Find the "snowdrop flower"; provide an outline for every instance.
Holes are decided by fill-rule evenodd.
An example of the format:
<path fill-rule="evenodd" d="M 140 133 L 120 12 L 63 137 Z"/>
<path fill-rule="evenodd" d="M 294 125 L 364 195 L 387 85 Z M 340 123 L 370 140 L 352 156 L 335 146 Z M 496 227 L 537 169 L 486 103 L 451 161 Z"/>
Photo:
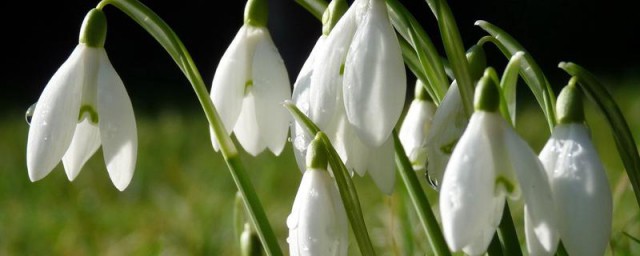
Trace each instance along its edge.
<path fill-rule="evenodd" d="M 310 146 L 307 155 L 307 169 L 304 173 L 299 189 L 295 198 L 291 213 L 287 219 L 287 225 L 289 229 L 289 234 L 287 241 L 289 245 L 290 255 L 294 256 L 319 255 L 325 256 L 340 255 L 347 255 L 348 243 L 348 225 L 346 213 L 336 185 L 327 170 L 327 158 L 324 147 L 320 141 L 314 140 Z"/>
<path fill-rule="evenodd" d="M 212 84 L 211 97 L 227 131 L 235 134 L 239 142 L 246 151 L 254 156 L 269 148 L 274 154 L 279 155 L 284 147 L 287 138 L 290 118 L 286 110 L 280 104 L 290 98 L 291 91 L 286 68 L 274 44 L 266 27 L 266 1 L 254 0 L 247 3 L 245 14 L 245 22 L 222 57 L 216 70 Z M 213 132 L 211 136 L 214 149 L 218 150 L 218 143 Z"/>
<path fill-rule="evenodd" d="M 555 228 L 557 224 L 553 199 L 544 168 L 535 154 L 498 113 L 499 99 L 497 87 L 487 75 L 481 79 L 476 90 L 475 106 L 476 110 L 470 119 L 469 126 L 460 139 L 452 154 L 445 172 L 440 193 L 440 208 L 445 239 L 453 251 L 462 251 L 471 255 L 484 254 L 501 219 L 506 197 L 516 198 L 523 194 L 525 205 L 525 222 L 533 231 L 527 234 L 527 243 L 536 240 L 545 249 L 544 253 L 534 253 L 529 251 L 531 255 L 550 255 L 554 253 L 558 242 L 558 236 Z"/>
<path fill-rule="evenodd" d="M 417 80 L 415 87 L 415 97 L 410 106 L 399 133 L 399 138 L 407 155 L 415 170 L 421 170 L 425 168 L 427 158 L 426 151 L 426 138 L 431 126 L 431 121 L 436 110 L 436 106 L 430 101 L 421 81 Z"/>
<path fill-rule="evenodd" d="M 93 9 L 87 14 L 82 27 L 80 41 L 70 56 L 49 81 L 39 99 L 32 118 L 27 143 L 27 166 L 30 179 L 34 182 L 45 177 L 62 160 L 69 181 L 74 180 L 86 162 L 102 144 L 104 157 L 111 180 L 118 190 L 124 190 L 131 181 L 135 167 L 137 150 L 137 135 L 135 119 L 131 103 L 122 81 L 110 63 L 104 48 L 104 43 L 106 36 L 106 18 L 101 10 Z"/>
<path fill-rule="evenodd" d="M 377 147 L 385 143 L 400 116 L 404 106 L 406 87 L 406 74 L 400 46 L 395 32 L 389 20 L 386 4 L 383 0 L 356 1 L 356 17 L 357 29 L 351 42 L 344 67 L 344 77 L 343 94 L 346 113 L 349 121 L 362 141 L 369 146 Z"/>
<path fill-rule="evenodd" d="M 539 157 L 546 169 L 558 212 L 559 228 L 560 236 L 569 255 L 604 255 L 611 234 L 612 210 L 612 197 L 603 166 L 591 141 L 587 127 L 583 124 L 584 117 L 580 95 L 574 84 L 569 84 L 560 94 L 558 102 L 558 125 L 554 128 L 551 137 L 541 152 Z"/>
<path fill-rule="evenodd" d="M 452 152 L 466 128 L 469 121 L 465 114 L 460 93 L 458 89 L 457 82 L 453 81 L 446 94 L 435 113 L 432 120 L 432 124 L 426 138 L 427 170 L 427 175 L 430 183 L 433 188 L 438 189 L 442 180 L 446 167 Z"/>

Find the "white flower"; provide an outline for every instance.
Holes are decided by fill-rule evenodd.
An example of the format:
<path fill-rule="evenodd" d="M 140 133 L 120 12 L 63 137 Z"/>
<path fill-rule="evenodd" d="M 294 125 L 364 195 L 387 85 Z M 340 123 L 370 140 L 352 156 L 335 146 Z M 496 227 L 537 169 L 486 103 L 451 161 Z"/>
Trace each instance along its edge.
<path fill-rule="evenodd" d="M 535 154 L 497 112 L 476 111 L 472 116 L 468 126 L 454 150 L 444 175 L 440 195 L 440 206 L 444 236 L 450 248 L 454 251 L 462 251 L 471 255 L 478 255 L 485 252 L 501 219 L 506 196 L 517 198 L 522 190 L 525 204 L 525 224 L 532 228 L 527 235 L 527 243 L 533 240 L 537 241 L 549 252 L 554 252 L 558 242 L 554 204 L 544 168 Z"/>
<path fill-rule="evenodd" d="M 80 42 L 67 60 L 57 71 L 46 86 L 37 103 L 29 131 L 27 147 L 27 166 L 31 180 L 36 181 L 46 176 L 62 159 L 66 173 L 71 182 L 76 177 L 85 163 L 95 152 L 102 145 L 105 162 L 112 182 L 120 190 L 124 190 L 131 181 L 135 167 L 137 150 L 137 135 L 135 119 L 131 103 L 123 83 L 112 66 L 103 47 L 90 47 Z"/>
<path fill-rule="evenodd" d="M 427 161 L 426 146 L 426 138 L 431 126 L 432 119 L 436 110 L 436 106 L 430 101 L 420 98 L 417 95 L 412 102 L 406 115 L 399 133 L 399 138 L 407 155 L 415 170 L 420 170 L 424 169 Z M 418 79 L 416 86 L 422 86 Z"/>
<path fill-rule="evenodd" d="M 444 172 L 452 152 L 457 143 L 467 126 L 468 120 L 465 114 L 460 93 L 458 89 L 457 82 L 453 81 L 441 103 L 433 116 L 431 128 L 427 135 L 426 141 L 427 163 L 427 172 L 431 185 L 437 189 L 441 183 Z"/>
<path fill-rule="evenodd" d="M 406 74 L 400 46 L 395 32 L 389 20 L 386 4 L 383 0 L 368 0 L 354 3 L 357 7 L 355 18 L 358 26 L 349 48 L 344 67 L 344 77 L 343 94 L 346 113 L 349 121 L 353 126 L 357 134 L 366 145 L 377 147 L 386 142 L 397 122 L 404 107 L 406 87 Z"/>
<path fill-rule="evenodd" d="M 587 128 L 582 124 L 574 123 L 556 125 L 551 137 L 540 154 L 540 159 L 546 169 L 558 212 L 559 228 L 560 236 L 569 255 L 604 255 L 611 232 L 612 210 L 612 196 L 602 164 L 592 143 Z"/>
<path fill-rule="evenodd" d="M 287 240 L 290 250 L 290 255 L 294 256 L 319 255 L 325 256 L 340 255 L 347 255 L 348 243 L 348 225 L 346 213 L 336 186 L 326 170 L 322 170 L 309 168 L 304 174 L 292 208 L 292 212 L 287 219 L 287 225 L 289 229 L 289 236 Z"/>
<path fill-rule="evenodd" d="M 244 149 L 254 156 L 268 148 L 276 155 L 280 154 L 286 142 L 290 118 L 281 103 L 290 98 L 291 91 L 286 68 L 266 28 L 244 24 L 241 28 L 229 47 L 224 54 L 216 70 L 212 84 L 211 97 L 227 131 L 235 133 L 236 137 Z M 218 143 L 212 133 L 212 141 L 214 149 L 218 150 Z"/>

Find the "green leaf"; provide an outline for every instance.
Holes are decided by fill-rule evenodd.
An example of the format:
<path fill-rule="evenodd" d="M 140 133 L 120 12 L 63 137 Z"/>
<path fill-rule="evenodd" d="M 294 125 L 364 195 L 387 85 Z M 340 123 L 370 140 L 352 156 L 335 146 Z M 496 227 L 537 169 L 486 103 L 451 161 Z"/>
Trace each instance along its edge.
<path fill-rule="evenodd" d="M 580 87 L 588 98 L 594 102 L 606 118 L 613 132 L 613 136 L 616 146 L 626 170 L 628 176 L 633 188 L 638 205 L 640 206 L 640 159 L 633 135 L 620 109 L 612 97 L 607 91 L 604 85 L 599 82 L 594 75 L 585 69 L 578 65 L 573 63 L 561 62 L 558 66 L 572 76 L 577 77 Z"/>
<path fill-rule="evenodd" d="M 333 172 L 349 220 L 357 241 L 360 251 L 362 255 L 376 255 L 370 240 L 364 220 L 357 192 L 350 175 L 349 171 L 332 145 L 328 137 L 303 113 L 290 101 L 287 101 L 282 104 L 291 114 L 297 122 L 301 123 L 305 130 L 312 135 L 319 136 L 323 142 L 329 154 L 329 163 Z"/>
<path fill-rule="evenodd" d="M 504 105 L 506 105 L 512 125 L 515 127 L 516 121 L 516 89 L 518 74 L 520 71 L 521 63 L 520 65 L 522 59 L 525 54 L 524 52 L 516 52 L 510 59 L 506 67 L 501 80 L 500 84 L 504 101 Z"/>
<path fill-rule="evenodd" d="M 474 82 L 471 76 L 469 64 L 465 52 L 462 40 L 454 17 L 448 5 L 445 0 L 428 0 L 427 2 L 434 13 L 438 22 L 439 28 L 443 42 L 445 51 L 451 67 L 455 76 L 467 116 L 470 116 L 473 112 L 473 102 Z"/>
<path fill-rule="evenodd" d="M 416 54 L 420 58 L 420 62 L 423 71 L 428 80 L 422 80 L 429 85 L 434 93 L 431 97 L 437 105 L 440 102 L 446 93 L 449 83 L 441 58 L 436 49 L 431 39 L 413 15 L 397 0 L 387 0 L 387 5 L 392 23 L 398 33 L 403 38 L 408 41 Z"/>
<path fill-rule="evenodd" d="M 434 251 L 435 255 L 451 255 L 444 238 L 438 223 L 430 206 L 428 199 L 424 193 L 413 168 L 411 163 L 406 154 L 396 131 L 394 130 L 392 135 L 394 136 L 395 156 L 396 166 L 415 209 L 424 230 L 427 235 L 430 244 Z"/>
<path fill-rule="evenodd" d="M 480 40 L 479 44 L 489 41 L 495 44 L 505 56 L 509 59 L 518 52 L 525 52 L 524 59 L 520 61 L 520 73 L 524 81 L 528 84 L 530 89 L 538 102 L 547 120 L 550 131 L 554 127 L 556 122 L 555 117 L 555 96 L 549 84 L 542 71 L 532 57 L 520 43 L 507 33 L 496 26 L 485 21 L 480 20 L 475 23 L 493 37 L 490 41 L 485 38 Z"/>

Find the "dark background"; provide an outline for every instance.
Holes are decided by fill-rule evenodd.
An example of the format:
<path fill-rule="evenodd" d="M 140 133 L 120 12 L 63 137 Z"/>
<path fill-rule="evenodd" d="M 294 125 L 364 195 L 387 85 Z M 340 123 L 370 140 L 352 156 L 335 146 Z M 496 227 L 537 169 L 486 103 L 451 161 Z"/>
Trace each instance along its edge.
<path fill-rule="evenodd" d="M 636 76 L 640 70 L 638 63 L 640 16 L 632 6 L 633 1 L 559 0 L 449 0 L 467 48 L 486 33 L 473 25 L 475 20 L 483 19 L 505 29 L 522 43 L 539 63 L 556 88 L 567 82 L 567 76 L 555 66 L 561 61 L 573 61 L 602 76 Z M 6 111 L 26 110 L 37 98 L 52 75 L 70 54 L 77 42 L 80 25 L 86 12 L 99 1 L 74 0 L 70 1 L 11 1 L 2 4 L 0 22 L 2 29 L 3 55 L 1 108 Z M 162 107 L 197 108 L 198 104 L 188 82 L 162 48 L 134 22 L 114 7 L 105 7 L 109 25 L 106 48 L 112 63 L 125 83 L 137 112 L 143 110 L 152 111 Z M 179 35 L 199 68 L 206 83 L 210 84 L 216 66 L 220 58 L 242 24 L 244 1 L 222 1 L 207 0 L 171 1 L 143 0 L 143 2 L 159 14 Z M 288 68 L 292 83 L 321 31 L 321 23 L 292 0 L 270 0 L 270 15 L 269 26 L 274 40 Z M 422 23 L 439 48 L 441 43 L 435 20 L 423 0 L 401 0 Z M 500 69 L 506 61 L 493 46 L 486 48 L 491 63 Z"/>

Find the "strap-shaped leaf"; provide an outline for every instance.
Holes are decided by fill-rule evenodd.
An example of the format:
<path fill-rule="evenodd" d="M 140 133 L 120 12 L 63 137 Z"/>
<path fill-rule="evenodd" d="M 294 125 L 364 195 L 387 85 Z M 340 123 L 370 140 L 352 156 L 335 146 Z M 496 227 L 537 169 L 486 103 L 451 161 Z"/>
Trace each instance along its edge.
<path fill-rule="evenodd" d="M 638 205 L 640 206 L 640 158 L 636 144 L 630 129 L 620 109 L 612 97 L 607 91 L 604 85 L 599 82 L 594 75 L 582 67 L 576 64 L 568 62 L 562 62 L 558 66 L 572 76 L 577 77 L 580 87 L 588 98 L 595 103 L 606 118 L 613 132 L 613 136 L 616 146 L 626 170 L 628 176 L 633 188 Z"/>
<path fill-rule="evenodd" d="M 494 40 L 484 40 L 494 43 L 506 57 L 509 59 L 519 51 L 525 52 L 524 58 L 520 62 L 521 67 L 520 72 L 523 79 L 528 85 L 543 111 L 549 125 L 550 130 L 554 127 L 556 122 L 555 117 L 555 96 L 544 74 L 538 65 L 532 57 L 521 44 L 510 35 L 498 27 L 488 22 L 479 20 L 476 24 L 491 35 Z M 480 43 L 484 43 L 482 39 Z"/>

